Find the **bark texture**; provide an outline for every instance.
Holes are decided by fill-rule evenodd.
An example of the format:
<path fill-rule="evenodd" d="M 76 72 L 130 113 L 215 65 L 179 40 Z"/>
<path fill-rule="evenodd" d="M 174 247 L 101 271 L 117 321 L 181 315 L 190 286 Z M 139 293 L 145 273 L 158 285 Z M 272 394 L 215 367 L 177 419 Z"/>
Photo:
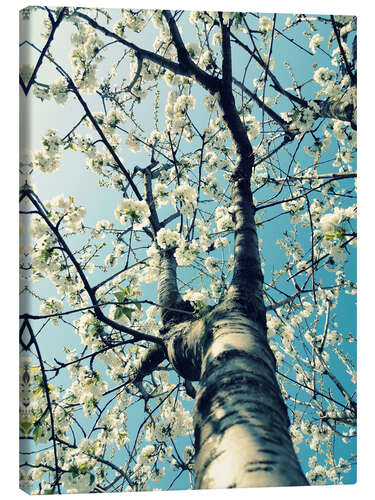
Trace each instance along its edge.
<path fill-rule="evenodd" d="M 337 102 L 329 100 L 327 101 L 317 101 L 320 107 L 319 116 L 326 118 L 331 118 L 349 122 L 354 130 L 357 130 L 357 109 L 356 100 L 357 99 L 353 98 L 352 102 L 344 101 L 345 102 L 337 101 Z"/>
<path fill-rule="evenodd" d="M 264 325 L 249 318 L 248 314 L 235 307 L 231 299 L 217 306 L 203 318 L 192 322 L 187 322 L 174 326 L 169 333 L 168 357 L 178 373 L 190 380 L 200 380 L 194 404 L 195 460 L 195 489 L 307 485 L 294 450 L 288 430 L 289 418 L 275 375 L 276 361 L 267 341 Z"/>
<path fill-rule="evenodd" d="M 288 431 L 289 421 L 286 409 L 275 376 L 275 360 L 267 342 L 264 329 L 243 314 L 235 311 L 227 312 L 223 311 L 219 314 L 215 314 L 205 336 L 206 349 L 202 361 L 200 382 L 195 401 L 194 418 L 196 454 L 195 465 L 195 487 L 200 489 L 209 488 L 224 488 L 307 485 L 294 451 Z"/>

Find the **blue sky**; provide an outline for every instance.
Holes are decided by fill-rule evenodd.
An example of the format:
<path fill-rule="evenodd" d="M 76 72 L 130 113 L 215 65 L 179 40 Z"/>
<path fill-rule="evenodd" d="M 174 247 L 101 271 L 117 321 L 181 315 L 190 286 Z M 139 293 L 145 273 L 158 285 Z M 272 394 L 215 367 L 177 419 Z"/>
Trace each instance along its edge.
<path fill-rule="evenodd" d="M 81 155 L 81 162 L 77 161 L 78 154 L 68 151 L 64 156 L 64 167 L 51 175 L 35 174 L 34 179 L 42 199 L 49 199 L 61 193 L 73 196 L 77 203 L 83 203 L 87 208 L 86 222 L 88 226 L 100 219 L 106 218 L 113 219 L 113 210 L 121 199 L 118 193 L 114 194 L 110 190 L 98 189 L 96 175 L 83 168 L 83 159 Z M 32 112 L 38 119 L 35 127 L 32 127 L 31 150 L 38 150 L 40 146 L 40 136 L 49 128 L 57 128 L 63 136 L 81 116 L 76 103 L 72 103 L 71 99 L 66 107 L 62 108 L 51 101 L 41 104 L 34 99 Z M 259 233 L 264 242 L 264 248 L 267 255 L 267 260 L 272 260 L 276 268 L 282 261 L 282 257 L 273 243 L 275 239 L 272 225 L 268 225 L 267 229 Z M 59 328 L 52 327 L 54 335 L 45 335 L 44 346 L 47 350 L 53 346 L 59 348 L 66 343 L 68 332 Z M 311 66 L 305 58 L 296 60 L 300 51 L 293 52 L 288 43 L 288 55 L 297 67 L 302 80 L 311 75 Z M 355 316 L 351 305 L 344 300 L 340 308 L 340 315 L 347 331 L 355 331 Z M 50 285 L 43 281 L 40 288 L 47 297 L 56 295 Z M 349 266 L 349 272 L 355 281 L 355 262 L 353 258 Z M 129 163 L 134 164 L 135 156 L 129 153 Z M 63 48 L 60 55 L 64 57 L 65 50 Z M 283 25 L 281 14 L 278 21 Z M 68 62 L 62 66 L 69 68 Z M 42 71 L 40 81 L 44 80 Z M 48 71 L 44 77 L 49 78 Z M 137 162 L 141 163 L 139 159 L 137 154 Z M 60 35 L 64 36 L 63 29 Z M 56 38 L 56 47 L 59 42 Z M 145 163 L 148 158 L 144 158 Z"/>

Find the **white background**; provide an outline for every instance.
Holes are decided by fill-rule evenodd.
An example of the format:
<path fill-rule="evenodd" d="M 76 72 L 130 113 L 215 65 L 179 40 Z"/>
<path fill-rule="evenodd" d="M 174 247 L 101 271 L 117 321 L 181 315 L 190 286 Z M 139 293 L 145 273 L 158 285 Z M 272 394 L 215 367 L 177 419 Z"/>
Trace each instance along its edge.
<path fill-rule="evenodd" d="M 86 0 L 82 3 L 67 1 L 63 5 L 74 6 L 141 8 L 165 8 L 193 10 L 243 10 L 267 13 L 279 12 L 290 13 L 358 15 L 359 101 L 359 257 L 358 261 L 359 279 L 358 329 L 359 347 L 359 448 L 358 480 L 357 485 L 301 488 L 272 488 L 252 490 L 228 490 L 134 493 L 130 493 L 131 500 L 151 500 L 226 499 L 247 499 L 252 496 L 264 499 L 318 499 L 338 498 L 343 499 L 370 498 L 370 491 L 375 491 L 375 478 L 373 453 L 375 444 L 374 419 L 374 355 L 375 349 L 374 288 L 372 284 L 374 276 L 373 256 L 375 252 L 374 197 L 375 165 L 373 152 L 375 145 L 374 107 L 375 70 L 374 59 L 375 7 L 371 1 L 328 0 L 313 0 L 309 1 L 233 0 L 225 2 L 221 0 L 176 0 L 172 1 L 138 0 L 129 3 L 117 0 L 97 2 Z M 0 294 L 0 365 L 1 369 L 0 388 L 0 493 L 5 499 L 23 498 L 26 494 L 18 490 L 18 295 L 18 229 L 17 204 L 18 170 L 18 10 L 29 4 L 14 0 L 1 9 L 0 26 L 2 63 L 1 68 L 1 140 L 2 147 L 0 189 L 0 275 L 1 279 Z M 93 499 L 93 495 L 74 495 L 74 499 Z M 116 494 L 103 494 L 100 498 L 115 500 Z M 52 6 L 56 3 L 46 2 Z"/>

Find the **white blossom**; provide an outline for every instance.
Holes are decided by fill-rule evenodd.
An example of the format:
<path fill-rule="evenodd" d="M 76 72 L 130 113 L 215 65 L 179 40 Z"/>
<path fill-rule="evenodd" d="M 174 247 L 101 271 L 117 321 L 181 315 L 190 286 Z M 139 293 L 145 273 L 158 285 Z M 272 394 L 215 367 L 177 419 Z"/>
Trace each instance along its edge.
<path fill-rule="evenodd" d="M 266 34 L 272 31 L 273 25 L 273 20 L 265 16 L 264 16 L 259 19 L 259 30 L 260 30 L 262 34 Z"/>
<path fill-rule="evenodd" d="M 144 200 L 139 201 L 130 199 L 123 199 L 117 207 L 114 212 L 115 217 L 124 225 L 131 223 L 135 230 L 139 230 L 146 226 L 148 222 L 148 217 L 150 216 L 150 212 L 149 208 L 147 204 Z"/>
<path fill-rule="evenodd" d="M 321 44 L 324 39 L 319 33 L 316 33 L 316 34 L 312 36 L 311 41 L 310 39 L 309 47 L 315 55 L 317 49 Z"/>
<path fill-rule="evenodd" d="M 337 77 L 336 71 L 330 69 L 326 67 L 321 67 L 315 71 L 313 77 L 315 82 L 316 82 L 322 86 L 326 85 L 329 82 L 333 80 Z"/>

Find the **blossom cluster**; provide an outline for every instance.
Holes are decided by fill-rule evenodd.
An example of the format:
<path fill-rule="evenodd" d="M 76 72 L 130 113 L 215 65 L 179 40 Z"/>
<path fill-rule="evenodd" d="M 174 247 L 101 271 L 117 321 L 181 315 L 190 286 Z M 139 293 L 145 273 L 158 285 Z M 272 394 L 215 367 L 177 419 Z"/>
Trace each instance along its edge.
<path fill-rule="evenodd" d="M 266 35 L 267 33 L 271 32 L 273 27 L 273 20 L 265 16 L 262 16 L 259 20 L 259 29 L 262 34 L 262 35 Z"/>
<path fill-rule="evenodd" d="M 44 219 L 38 215 L 33 215 L 31 219 L 30 235 L 33 239 L 30 256 L 30 263 L 32 271 L 31 281 L 43 277 L 48 277 L 55 286 L 60 296 L 67 297 L 69 305 L 84 304 L 88 297 L 84 289 L 82 281 L 76 269 L 68 266 L 58 242 L 57 237 Z M 60 225 L 60 233 L 64 235 L 64 229 L 67 234 L 81 233 L 83 226 L 83 218 L 86 211 L 82 206 L 75 206 L 73 198 L 67 199 L 62 194 L 45 203 L 50 223 L 55 226 Z M 40 310 L 45 314 L 52 314 L 61 312 L 61 302 L 57 299 L 48 299 Z M 55 324 L 58 319 L 54 318 L 50 321 Z"/>
<path fill-rule="evenodd" d="M 178 436 L 183 436 L 192 432 L 192 415 L 183 406 L 180 400 L 178 400 L 175 405 L 173 399 L 168 399 L 162 407 L 159 418 L 155 421 L 154 425 L 149 425 L 145 437 L 147 441 L 151 441 L 164 442 L 170 439 L 174 439 Z"/>
<path fill-rule="evenodd" d="M 98 54 L 105 43 L 99 38 L 98 33 L 95 29 L 81 22 L 76 24 L 78 32 L 72 34 L 71 41 L 73 48 L 70 55 L 71 64 L 74 69 L 74 74 L 73 79 L 80 91 L 87 94 L 91 94 L 97 90 L 99 85 L 96 75 L 98 64 L 104 57 Z"/>
<path fill-rule="evenodd" d="M 312 36 L 311 41 L 310 39 L 309 47 L 312 51 L 315 54 L 318 47 L 320 47 L 320 46 L 324 39 L 325 38 L 318 33 L 316 33 L 316 34 Z"/>
<path fill-rule="evenodd" d="M 186 87 L 185 93 L 181 94 L 178 90 L 173 90 L 169 91 L 167 103 L 165 109 L 165 113 L 167 126 L 172 135 L 183 132 L 185 140 L 191 140 L 193 136 L 191 129 L 191 126 L 188 121 L 186 115 L 187 111 L 195 107 L 195 99 L 192 95 L 188 93 L 188 87 Z"/>
<path fill-rule="evenodd" d="M 36 97 L 42 101 L 45 100 L 49 100 L 52 96 L 57 104 L 64 105 L 68 98 L 68 89 L 67 84 L 65 78 L 61 78 L 48 85 L 43 85 L 35 84 L 33 87 L 33 93 Z"/>
<path fill-rule="evenodd" d="M 155 201 L 157 208 L 161 206 L 166 205 L 169 203 L 170 199 L 170 195 L 167 184 L 160 182 L 156 182 L 153 189 L 153 193 Z"/>
<path fill-rule="evenodd" d="M 51 315 L 59 313 L 63 311 L 63 302 L 59 299 L 54 298 L 50 298 L 40 305 L 40 313 L 44 315 Z M 52 324 L 53 324 L 57 325 L 58 323 L 57 319 L 53 317 L 50 320 Z"/>
<path fill-rule="evenodd" d="M 191 216 L 194 212 L 197 206 L 197 193 L 195 189 L 191 186 L 186 183 L 183 183 L 174 189 L 171 194 L 172 201 L 175 207 L 179 206 L 181 213 Z"/>
<path fill-rule="evenodd" d="M 182 238 L 180 234 L 176 231 L 170 229 L 164 228 L 162 228 L 158 231 L 157 236 L 157 242 L 160 248 L 164 249 L 173 248 L 177 247 Z"/>
<path fill-rule="evenodd" d="M 102 380 L 100 374 L 96 371 L 92 371 L 86 366 L 80 366 L 76 374 L 76 378 L 67 392 L 67 397 L 72 401 L 81 403 L 86 416 L 90 416 L 95 407 L 95 403 L 99 401 L 104 392 L 108 389 L 108 384 Z"/>
<path fill-rule="evenodd" d="M 83 220 L 86 214 L 86 209 L 82 206 L 76 205 L 72 197 L 67 198 L 62 194 L 60 194 L 44 204 L 49 211 L 49 218 L 53 224 L 57 224 L 61 219 L 66 230 L 72 233 L 77 233 L 81 231 L 83 224 Z"/>
<path fill-rule="evenodd" d="M 139 201 L 130 199 L 123 199 L 117 207 L 114 212 L 115 217 L 119 220 L 122 225 L 126 225 L 129 223 L 131 223 L 134 230 L 139 230 L 146 226 L 148 222 L 148 217 L 150 216 L 150 212 L 149 208 L 147 204 L 144 200 Z"/>
<path fill-rule="evenodd" d="M 138 10 L 135 12 L 129 9 L 122 9 L 122 18 L 117 22 L 124 26 L 124 32 L 126 28 L 127 28 L 133 31 L 138 32 L 142 31 L 146 23 L 146 16 L 147 10 Z"/>
<path fill-rule="evenodd" d="M 335 207 L 333 213 L 328 213 L 322 216 L 319 223 L 322 233 L 326 236 L 332 236 L 336 231 L 336 233 L 340 232 L 342 223 L 350 220 L 356 218 L 356 211 L 354 205 L 346 208 Z"/>
<path fill-rule="evenodd" d="M 53 172 L 59 168 L 61 157 L 62 157 L 59 149 L 62 145 L 62 140 L 57 136 L 57 131 L 53 129 L 49 129 L 46 133 L 42 140 L 42 150 L 38 152 L 33 155 L 33 160 L 32 164 L 33 168 L 37 169 L 43 172 L 48 173 Z"/>
<path fill-rule="evenodd" d="M 230 210 L 231 209 L 224 206 L 220 206 L 216 208 L 215 215 L 215 220 L 217 227 L 217 231 L 219 232 L 226 231 L 230 230 L 234 228 L 234 223 L 232 214 Z"/>

